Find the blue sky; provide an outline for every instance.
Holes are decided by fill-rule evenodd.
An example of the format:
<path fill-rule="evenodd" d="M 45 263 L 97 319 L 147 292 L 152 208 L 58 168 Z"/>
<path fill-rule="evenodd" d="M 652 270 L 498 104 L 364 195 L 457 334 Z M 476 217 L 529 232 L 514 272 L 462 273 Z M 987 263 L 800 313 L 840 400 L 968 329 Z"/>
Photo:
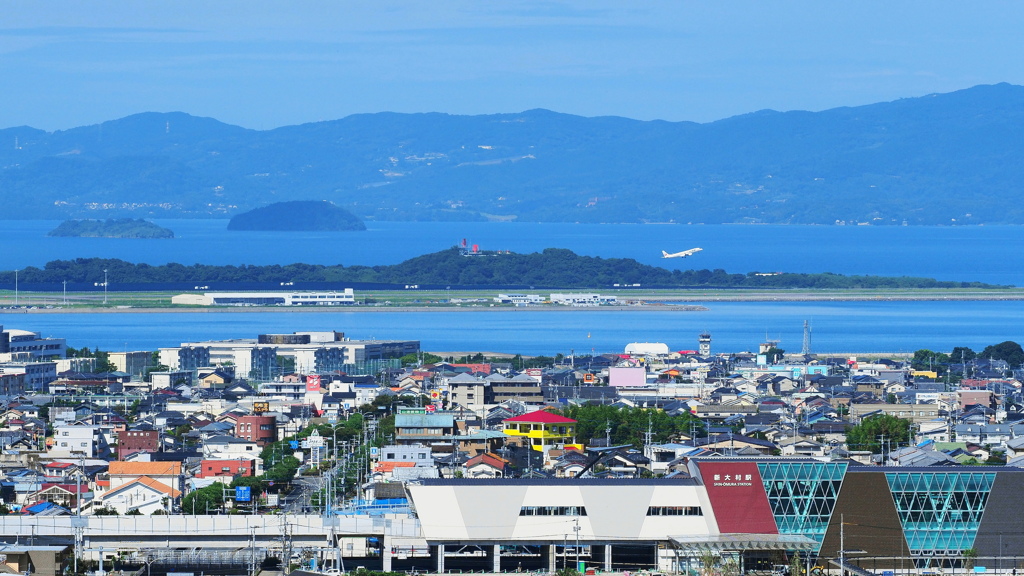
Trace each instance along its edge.
<path fill-rule="evenodd" d="M 484 1 L 214 1 L 6 0 L 0 9 L 0 127 L 27 125 L 51 131 L 99 122 L 145 111 L 181 111 L 259 129 L 381 111 L 483 114 L 542 108 L 587 116 L 614 115 L 640 119 L 709 121 L 766 108 L 818 110 L 956 90 L 979 84 L 1006 82 L 1024 85 L 1024 3 L 1013 2 L 771 1 Z"/>

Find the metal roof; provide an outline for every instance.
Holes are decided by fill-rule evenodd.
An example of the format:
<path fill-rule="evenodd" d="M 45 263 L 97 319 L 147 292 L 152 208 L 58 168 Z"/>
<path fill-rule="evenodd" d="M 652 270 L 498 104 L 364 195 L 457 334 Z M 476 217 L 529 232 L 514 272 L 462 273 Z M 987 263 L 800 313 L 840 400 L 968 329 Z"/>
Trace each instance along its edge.
<path fill-rule="evenodd" d="M 717 551 L 774 550 L 793 551 L 815 551 L 818 547 L 817 541 L 801 535 L 785 534 L 742 534 L 728 533 L 721 534 L 670 536 L 670 540 L 681 549 L 692 551 L 712 550 Z"/>

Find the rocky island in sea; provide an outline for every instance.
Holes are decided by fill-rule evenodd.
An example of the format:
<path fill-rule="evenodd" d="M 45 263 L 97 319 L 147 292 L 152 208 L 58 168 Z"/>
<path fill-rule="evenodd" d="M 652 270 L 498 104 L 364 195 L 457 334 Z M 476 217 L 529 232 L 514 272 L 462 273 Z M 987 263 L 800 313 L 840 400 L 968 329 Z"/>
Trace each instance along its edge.
<path fill-rule="evenodd" d="M 357 217 L 347 210 L 327 201 L 290 201 L 271 204 L 232 217 L 228 225 L 228 230 L 265 231 L 359 231 L 366 229 L 365 224 Z"/>
<path fill-rule="evenodd" d="M 154 239 L 174 238 L 174 231 L 142 219 L 121 218 L 100 220 L 89 219 L 81 220 L 67 220 L 63 222 L 55 229 L 50 231 L 47 235 L 53 237 L 88 237 L 111 238 Z"/>

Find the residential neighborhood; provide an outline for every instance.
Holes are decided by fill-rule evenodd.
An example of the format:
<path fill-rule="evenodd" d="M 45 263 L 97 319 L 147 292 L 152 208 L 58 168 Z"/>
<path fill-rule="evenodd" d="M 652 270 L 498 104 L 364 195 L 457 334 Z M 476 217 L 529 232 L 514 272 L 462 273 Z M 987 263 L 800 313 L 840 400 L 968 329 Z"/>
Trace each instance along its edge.
<path fill-rule="evenodd" d="M 296 567 L 340 569 L 343 562 L 439 571 L 475 565 L 458 555 L 445 557 L 451 528 L 437 524 L 438 498 L 463 506 L 458 482 L 490 482 L 491 491 L 514 481 L 564 495 L 519 507 L 514 524 L 533 516 L 581 517 L 589 486 L 661 486 L 668 490 L 705 490 L 715 507 L 710 471 L 733 464 L 746 480 L 728 485 L 750 486 L 751 469 L 765 481 L 778 466 L 810 466 L 818 474 L 934 469 L 940 473 L 1024 470 L 1024 417 L 1020 366 L 978 357 L 937 371 L 922 369 L 909 354 L 865 358 L 783 354 L 774 342 L 761 343 L 756 352 L 711 353 L 711 335 L 699 334 L 698 350 L 673 351 L 663 343 L 625 343 L 621 353 L 540 359 L 467 357 L 445 359 L 420 351 L 418 341 L 352 341 L 339 332 L 298 332 L 212 342 L 191 342 L 161 350 L 83 354 L 62 341 L 19 330 L 3 330 L 0 340 L 0 381 L 3 387 L 0 471 L 1 525 L 39 528 L 42 517 L 52 519 L 47 546 L 72 538 L 71 546 L 52 553 L 53 575 L 75 557 L 133 562 L 153 554 L 148 543 L 96 548 L 103 536 L 92 533 L 90 554 L 68 552 L 87 535 L 80 528 L 131 516 L 166 517 L 164 529 L 150 521 L 151 537 L 203 539 L 181 528 L 190 516 L 211 526 L 237 517 L 282 523 L 275 528 L 246 524 L 265 561 Z M 674 540 L 672 557 L 657 551 L 633 556 L 615 543 L 587 545 L 587 558 L 609 569 L 680 569 L 687 543 Z M 270 531 L 289 531 L 290 518 L 318 517 L 319 531 L 298 551 Z M 827 513 L 823 527 L 790 531 L 804 538 L 790 551 L 819 554 L 829 542 Z M 551 542 L 526 563 L 545 569 L 582 550 Z M 707 517 L 696 500 L 683 507 L 654 504 L 647 514 Z M 484 550 L 490 568 L 506 569 L 512 555 Z M 718 510 L 716 523 L 695 531 L 723 532 L 726 514 Z M 374 523 L 380 518 L 412 522 L 399 530 Z M 250 534 L 243 531 L 221 546 L 243 545 Z M 552 538 L 523 535 L 525 549 Z M 464 531 L 478 522 L 462 507 Z M 172 572 L 176 561 L 163 556 L 159 563 Z M 784 533 L 778 516 L 767 533 Z M 53 527 L 65 516 L 68 533 Z M 195 566 L 216 560 L 205 555 Z"/>

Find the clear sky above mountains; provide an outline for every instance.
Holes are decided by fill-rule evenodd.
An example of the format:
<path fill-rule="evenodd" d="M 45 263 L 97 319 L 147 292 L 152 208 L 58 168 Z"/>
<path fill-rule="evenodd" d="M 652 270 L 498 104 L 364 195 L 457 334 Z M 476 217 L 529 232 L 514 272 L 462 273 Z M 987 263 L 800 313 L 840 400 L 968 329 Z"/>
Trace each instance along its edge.
<path fill-rule="evenodd" d="M 165 0 L 145 1 L 9 0 L 0 8 L 0 127 L 26 125 L 51 130 L 95 123 L 144 111 L 183 111 L 257 129 L 344 117 L 355 113 L 384 111 L 483 114 L 541 108 L 586 116 L 615 115 L 643 119 L 708 121 L 765 108 L 818 110 L 956 90 L 978 84 L 1005 82 L 1024 85 L 1024 4 L 1016 2 L 765 2 L 624 1 L 618 0 L 489 2 L 337 1 L 282 2 Z"/>

